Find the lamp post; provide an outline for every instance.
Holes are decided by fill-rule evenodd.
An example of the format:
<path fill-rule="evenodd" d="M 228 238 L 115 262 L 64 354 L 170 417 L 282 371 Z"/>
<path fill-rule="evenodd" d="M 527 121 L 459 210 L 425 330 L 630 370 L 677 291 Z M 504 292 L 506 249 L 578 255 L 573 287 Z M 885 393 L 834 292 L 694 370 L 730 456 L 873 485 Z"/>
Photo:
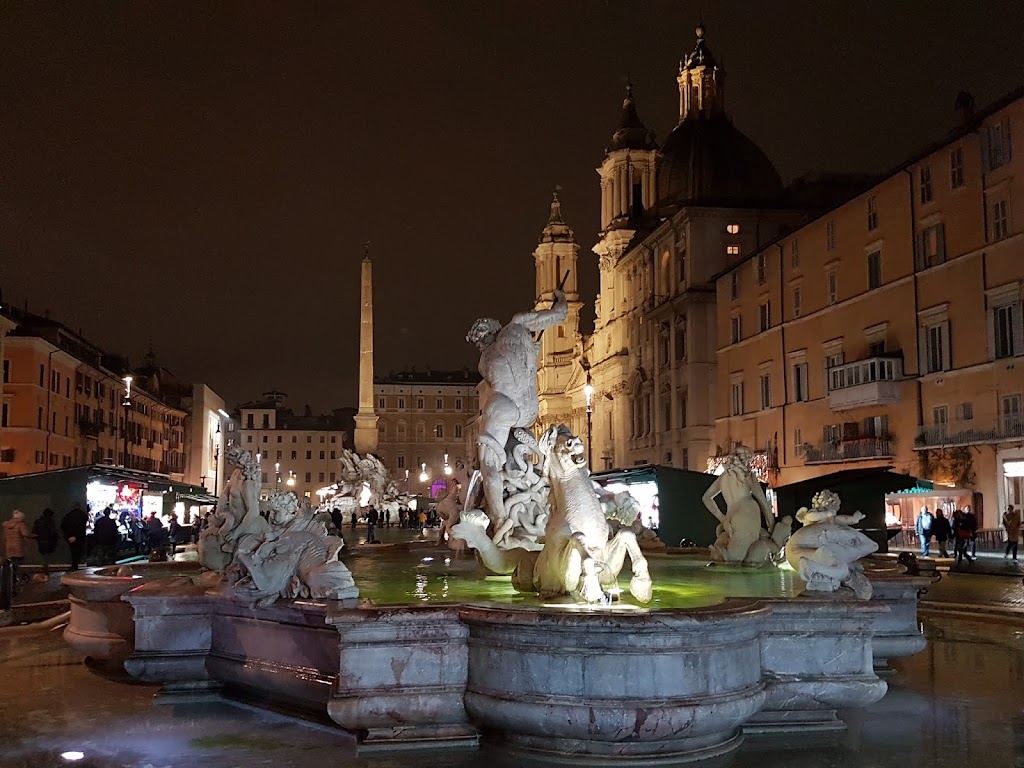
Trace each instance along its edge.
<path fill-rule="evenodd" d="M 590 374 L 588 369 L 587 378 L 587 382 L 584 389 L 586 400 L 586 420 L 587 442 L 587 458 L 588 470 L 593 471 L 592 460 L 592 418 L 593 408 L 592 404 L 594 391 L 594 388 L 591 382 Z"/>
<path fill-rule="evenodd" d="M 129 434 L 128 431 L 128 418 L 131 406 L 131 387 L 133 379 L 132 375 L 127 375 L 122 378 L 125 386 L 122 405 L 124 409 L 124 421 L 122 430 L 123 434 L 124 453 L 122 465 L 128 467 L 129 462 L 128 445 Z"/>
<path fill-rule="evenodd" d="M 279 489 L 280 479 L 280 462 L 275 462 L 275 493 L 277 493 Z"/>
<path fill-rule="evenodd" d="M 213 456 L 214 472 L 214 495 L 219 497 L 219 458 L 221 437 L 221 429 L 219 419 L 215 433 L 215 440 Z"/>
<path fill-rule="evenodd" d="M 448 453 L 444 453 L 444 461 L 443 465 L 444 469 L 444 474 L 447 476 L 452 476 L 453 471 L 449 463 Z"/>

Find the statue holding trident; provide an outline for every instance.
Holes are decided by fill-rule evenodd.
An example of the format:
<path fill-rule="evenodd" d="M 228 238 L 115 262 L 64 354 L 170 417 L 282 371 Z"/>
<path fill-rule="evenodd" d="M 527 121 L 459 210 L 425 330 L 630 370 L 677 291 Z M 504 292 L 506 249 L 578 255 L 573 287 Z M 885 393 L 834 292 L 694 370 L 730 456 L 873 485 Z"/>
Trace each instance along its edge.
<path fill-rule="evenodd" d="M 568 305 L 562 289 L 568 276 L 568 271 L 556 290 L 554 304 L 548 309 L 517 313 L 504 328 L 495 318 L 481 318 L 475 321 L 465 339 L 477 346 L 481 353 L 478 369 L 487 384 L 482 401 L 478 446 L 483 489 L 488 515 L 495 530 L 499 529 L 508 517 L 503 500 L 503 470 L 508 462 L 510 438 L 518 445 L 512 430 L 530 430 L 539 416 L 538 376 L 539 335 L 544 329 L 565 321 L 568 314 Z M 522 463 L 522 455 L 516 452 L 515 458 Z M 527 469 L 525 464 L 517 469 Z"/>

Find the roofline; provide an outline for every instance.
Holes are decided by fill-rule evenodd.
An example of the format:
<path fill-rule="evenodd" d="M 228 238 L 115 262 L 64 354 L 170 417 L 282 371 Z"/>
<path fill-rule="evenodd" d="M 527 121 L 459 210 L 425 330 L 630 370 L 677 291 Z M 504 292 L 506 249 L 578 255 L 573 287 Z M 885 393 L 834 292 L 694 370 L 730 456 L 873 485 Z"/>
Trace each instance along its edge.
<path fill-rule="evenodd" d="M 875 182 L 830 207 L 818 212 L 795 228 L 767 242 L 724 270 L 712 276 L 711 279 L 714 283 L 749 262 L 757 255 L 797 232 L 827 216 L 859 197 L 889 181 L 915 164 L 964 137 L 972 133 L 976 133 L 986 119 L 1024 97 L 1024 86 L 1021 86 L 1000 97 L 983 109 L 974 113 L 968 121 L 952 129 L 942 141 L 932 142 L 889 171 L 880 175 Z"/>

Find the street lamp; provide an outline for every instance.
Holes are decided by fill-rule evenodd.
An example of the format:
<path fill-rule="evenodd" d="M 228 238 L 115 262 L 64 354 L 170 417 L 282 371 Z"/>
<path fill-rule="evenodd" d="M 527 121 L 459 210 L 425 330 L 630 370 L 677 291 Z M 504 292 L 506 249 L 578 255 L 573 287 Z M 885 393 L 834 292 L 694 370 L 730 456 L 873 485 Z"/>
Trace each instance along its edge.
<path fill-rule="evenodd" d="M 296 483 L 294 470 L 289 472 L 289 477 L 286 482 L 289 487 L 293 487 Z"/>
<path fill-rule="evenodd" d="M 125 387 L 122 405 L 124 409 L 124 423 L 122 428 L 124 447 L 123 466 L 128 467 L 128 418 L 130 409 L 132 404 L 131 399 L 131 387 L 133 379 L 132 375 L 124 375 L 123 380 Z"/>
<path fill-rule="evenodd" d="M 587 378 L 587 382 L 584 388 L 586 400 L 586 418 L 587 440 L 587 462 L 589 471 L 593 471 L 592 460 L 592 418 L 593 408 L 592 404 L 594 391 L 594 388 L 591 382 L 590 374 L 588 369 Z"/>
<path fill-rule="evenodd" d="M 275 493 L 278 491 L 280 482 L 280 462 L 275 462 Z"/>
<path fill-rule="evenodd" d="M 419 482 L 426 483 L 428 479 L 428 475 L 426 471 L 426 464 L 422 462 L 421 468 L 421 472 L 419 476 Z"/>
<path fill-rule="evenodd" d="M 214 495 L 219 497 L 219 459 L 221 436 L 221 428 L 219 420 L 215 434 L 215 442 L 213 458 L 214 468 L 215 472 L 214 477 Z"/>
<path fill-rule="evenodd" d="M 452 475 L 453 471 L 449 463 L 448 455 L 446 452 L 444 455 L 444 474 L 448 476 Z"/>

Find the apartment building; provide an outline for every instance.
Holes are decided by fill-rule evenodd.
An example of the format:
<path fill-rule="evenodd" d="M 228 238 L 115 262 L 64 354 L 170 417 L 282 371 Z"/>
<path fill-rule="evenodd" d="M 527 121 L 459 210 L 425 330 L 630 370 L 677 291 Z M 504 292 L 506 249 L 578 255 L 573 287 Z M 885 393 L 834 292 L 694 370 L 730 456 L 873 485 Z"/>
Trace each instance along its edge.
<path fill-rule="evenodd" d="M 965 95 L 963 123 L 940 143 L 931 146 L 848 201 L 784 235 L 722 272 L 716 280 L 718 353 L 716 441 L 719 451 L 739 442 L 769 454 L 778 485 L 857 466 L 892 466 L 908 474 L 979 491 L 983 525 L 994 526 L 1005 503 L 1024 503 L 1024 418 L 1022 414 L 1024 333 L 1020 285 L 1024 279 L 1024 92 L 1024 88 L 975 113 Z"/>

